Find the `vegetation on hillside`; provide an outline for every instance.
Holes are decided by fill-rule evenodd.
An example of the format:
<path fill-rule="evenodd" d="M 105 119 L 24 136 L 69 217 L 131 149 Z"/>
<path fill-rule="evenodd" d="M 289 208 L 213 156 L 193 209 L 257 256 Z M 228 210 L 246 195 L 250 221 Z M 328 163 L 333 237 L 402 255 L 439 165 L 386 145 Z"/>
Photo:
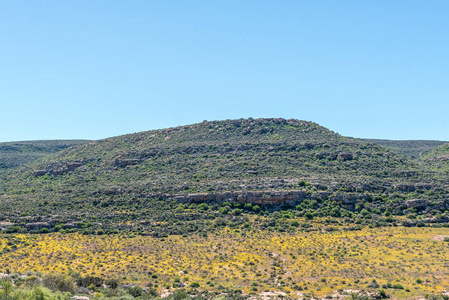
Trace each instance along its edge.
<path fill-rule="evenodd" d="M 378 144 L 385 147 L 397 153 L 409 158 L 413 159 L 417 159 L 423 156 L 433 149 L 448 142 L 443 141 L 427 140 L 394 140 L 372 139 L 360 139 L 367 142 Z"/>
<path fill-rule="evenodd" d="M 51 154 L 72 146 L 82 144 L 88 142 L 83 140 L 52 140 L 48 141 L 45 140 L 41 141 L 10 142 L 0 143 L 0 171 L 6 169 L 17 168 L 36 161 L 45 157 Z"/>
<path fill-rule="evenodd" d="M 207 122 L 186 126 L 139 133 L 76 145 L 50 155 L 7 176 L 0 183 L 0 208 L 2 212 L 0 227 L 10 232 L 79 231 L 86 233 L 108 232 L 124 230 L 159 236 L 211 231 L 227 222 L 238 224 L 253 222 L 251 216 L 258 214 L 273 219 L 275 226 L 284 226 L 271 214 L 276 211 L 285 211 L 293 215 L 311 217 L 333 217 L 347 224 L 368 224 L 375 226 L 390 224 L 403 224 L 409 226 L 443 225 L 448 223 L 448 178 L 446 173 L 436 169 L 428 169 L 418 162 L 397 154 L 379 145 L 341 136 L 312 122 L 278 119 L 242 119 L 236 120 Z"/>
<path fill-rule="evenodd" d="M 449 143 L 446 143 L 429 151 L 424 157 L 423 155 L 423 162 L 426 167 L 432 169 L 442 171 L 447 173 L 449 170 Z"/>

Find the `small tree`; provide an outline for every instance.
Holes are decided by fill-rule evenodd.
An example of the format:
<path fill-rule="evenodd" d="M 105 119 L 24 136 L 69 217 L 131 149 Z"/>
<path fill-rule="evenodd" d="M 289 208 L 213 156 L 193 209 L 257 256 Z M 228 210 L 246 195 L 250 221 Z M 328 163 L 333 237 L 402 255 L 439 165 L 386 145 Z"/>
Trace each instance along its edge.
<path fill-rule="evenodd" d="M 2 294 L 5 296 L 4 299 L 9 299 L 9 296 L 13 289 L 13 286 L 10 280 L 6 279 L 4 279 L 0 281 L 0 285 L 3 287 Z"/>

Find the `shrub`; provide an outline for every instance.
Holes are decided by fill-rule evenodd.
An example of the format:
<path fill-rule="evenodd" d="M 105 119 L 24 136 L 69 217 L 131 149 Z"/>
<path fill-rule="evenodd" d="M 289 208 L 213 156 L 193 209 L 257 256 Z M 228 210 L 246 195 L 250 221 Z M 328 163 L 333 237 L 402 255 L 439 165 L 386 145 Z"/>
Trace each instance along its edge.
<path fill-rule="evenodd" d="M 74 294 L 76 290 L 75 285 L 71 277 L 67 275 L 59 274 L 48 274 L 44 276 L 43 281 L 43 285 L 51 290 L 55 291 L 56 290 L 63 292 L 69 292 L 73 294 Z"/>
<path fill-rule="evenodd" d="M 309 220 L 312 220 L 314 217 L 312 213 L 310 212 L 306 212 L 304 215 L 305 218 Z"/>
<path fill-rule="evenodd" d="M 25 285 L 29 287 L 31 287 L 40 282 L 40 278 L 38 276 L 34 275 L 30 275 L 25 278 Z"/>
<path fill-rule="evenodd" d="M 109 288 L 113 289 L 116 289 L 118 286 L 118 281 L 114 279 L 109 279 L 108 280 L 107 279 L 105 283 Z"/>
<path fill-rule="evenodd" d="M 197 282 L 192 282 L 190 285 L 190 287 L 195 288 L 199 288 L 200 286 L 201 285 Z"/>
<path fill-rule="evenodd" d="M 104 280 L 100 278 L 92 276 L 87 276 L 85 277 L 80 277 L 76 279 L 76 284 L 81 287 L 88 287 L 91 285 L 98 287 L 99 287 L 103 284 Z"/>
<path fill-rule="evenodd" d="M 219 209 L 219 213 L 224 214 L 228 214 L 230 211 L 231 210 L 229 206 L 224 206 L 226 207 L 222 207 Z"/>
<path fill-rule="evenodd" d="M 174 299 L 172 300 L 177 300 L 188 299 L 190 297 L 184 290 L 180 289 L 174 291 L 170 298 Z"/>
<path fill-rule="evenodd" d="M 207 211 L 209 208 L 208 204 L 204 203 L 202 203 L 198 205 L 197 208 L 199 210 L 203 211 Z"/>
<path fill-rule="evenodd" d="M 132 296 L 136 298 L 142 296 L 143 293 L 143 289 L 141 287 L 137 286 L 134 286 L 128 289 L 128 293 Z"/>
<path fill-rule="evenodd" d="M 290 223 L 290 225 L 294 227 L 298 227 L 299 226 L 299 222 L 296 220 L 292 220 Z"/>

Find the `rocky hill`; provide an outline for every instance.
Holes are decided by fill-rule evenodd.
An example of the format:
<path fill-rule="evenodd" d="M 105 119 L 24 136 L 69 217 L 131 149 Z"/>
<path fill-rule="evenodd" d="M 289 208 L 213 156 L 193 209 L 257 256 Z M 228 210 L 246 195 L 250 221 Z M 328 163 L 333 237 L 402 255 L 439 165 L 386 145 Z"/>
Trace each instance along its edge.
<path fill-rule="evenodd" d="M 56 230 L 81 230 L 88 232 L 102 228 L 106 230 L 121 229 L 152 233 L 183 233 L 211 228 L 211 221 L 221 217 L 231 222 L 247 222 L 248 214 L 269 214 L 276 210 L 291 210 L 300 215 L 342 217 L 352 222 L 372 222 L 378 224 L 393 222 L 389 217 L 417 213 L 427 218 L 424 222 L 444 223 L 447 206 L 447 174 L 438 170 L 426 168 L 417 162 L 375 143 L 341 136 L 315 123 L 296 120 L 274 119 L 241 119 L 207 122 L 173 128 L 143 132 L 75 145 L 45 157 L 8 176 L 3 176 L 0 187 L 4 194 L 0 199 L 3 221 L 10 225 L 3 227 L 21 231 Z"/>

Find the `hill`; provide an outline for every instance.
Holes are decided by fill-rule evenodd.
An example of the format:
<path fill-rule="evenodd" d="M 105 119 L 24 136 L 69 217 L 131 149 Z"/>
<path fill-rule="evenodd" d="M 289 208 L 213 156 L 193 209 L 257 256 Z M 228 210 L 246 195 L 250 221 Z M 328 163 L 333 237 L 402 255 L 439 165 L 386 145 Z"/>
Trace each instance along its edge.
<path fill-rule="evenodd" d="M 444 144 L 431 150 L 422 157 L 423 164 L 428 168 L 434 169 L 447 172 L 448 170 L 449 172 L 449 142 Z"/>
<path fill-rule="evenodd" d="M 373 139 L 360 139 L 370 143 L 374 143 L 385 147 L 397 153 L 410 158 L 416 159 L 424 155 L 433 149 L 448 142 L 443 141 L 427 140 L 395 140 Z"/>
<path fill-rule="evenodd" d="M 82 140 L 44 140 L 40 141 L 24 141 L 0 143 L 0 169 L 14 169 L 36 161 L 48 155 L 62 150 L 75 145 L 86 143 L 88 141 Z"/>
<path fill-rule="evenodd" d="M 448 176 L 443 171 L 426 169 L 418 163 L 377 144 L 341 136 L 315 123 L 296 120 L 272 119 L 242 119 L 234 120 L 204 122 L 187 126 L 143 132 L 100 140 L 73 146 L 47 156 L 37 162 L 24 166 L 20 171 L 2 178 L 0 189 L 5 193 L 0 198 L 0 206 L 5 227 L 9 231 L 81 230 L 89 234 L 99 231 L 131 230 L 157 236 L 168 234 L 184 234 L 190 232 L 206 232 L 225 225 L 239 226 L 245 223 L 287 231 L 289 223 L 271 212 L 278 210 L 291 215 L 313 217 L 333 217 L 348 223 L 384 225 L 401 221 L 402 216 L 411 215 L 408 225 L 446 222 Z M 267 218 L 252 220 L 254 214 Z"/>

